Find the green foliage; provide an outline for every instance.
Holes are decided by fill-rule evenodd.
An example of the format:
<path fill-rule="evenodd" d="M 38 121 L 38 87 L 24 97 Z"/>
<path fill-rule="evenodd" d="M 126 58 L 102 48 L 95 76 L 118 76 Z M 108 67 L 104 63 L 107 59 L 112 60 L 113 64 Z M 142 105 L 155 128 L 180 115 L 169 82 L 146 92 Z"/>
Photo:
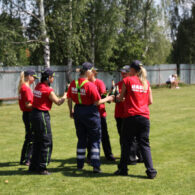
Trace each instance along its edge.
<path fill-rule="evenodd" d="M 191 64 L 195 63 L 195 5 L 194 3 L 192 10 L 191 16 L 182 20 L 179 25 L 177 34 L 176 35 L 176 39 L 173 44 L 173 54 L 172 52 L 173 60 L 174 62 L 179 64 L 180 63 L 187 63 Z"/>
<path fill-rule="evenodd" d="M 17 44 L 17 42 L 21 42 L 25 41 L 22 30 L 22 25 L 20 19 L 16 18 L 12 18 L 11 16 L 6 13 L 2 13 L 0 16 L 0 61 L 3 65 L 7 66 L 7 65 L 11 66 L 20 65 L 27 65 L 28 63 L 28 59 L 25 51 L 27 47 L 25 45 L 21 44 Z"/>
<path fill-rule="evenodd" d="M 161 64 L 174 61 L 179 61 L 192 63 L 194 58 L 194 40 L 193 36 L 194 28 L 194 19 L 186 18 L 187 13 L 183 7 L 186 1 L 184 0 L 167 0 L 161 1 L 162 7 L 156 5 L 154 0 L 95 0 L 82 0 L 78 1 L 74 0 L 51 0 L 49 1 L 44 1 L 46 26 L 47 34 L 50 40 L 51 64 L 60 65 L 67 65 L 72 60 L 74 65 L 79 65 L 85 61 L 89 61 L 94 62 L 97 67 L 106 70 L 115 70 L 124 64 L 128 64 L 134 59 L 142 60 L 145 65 Z M 5 65 L 14 64 L 40 64 L 44 64 L 43 52 L 44 38 L 41 34 L 41 30 L 39 18 L 39 1 L 26 1 L 18 0 L 14 1 L 0 0 L 3 8 L 9 17 L 18 22 L 12 23 L 12 28 L 8 25 L 0 24 L 0 42 L 3 46 L 0 50 L 0 59 Z M 24 57 L 22 50 L 26 46 L 23 44 L 13 44 L 13 42 L 20 42 L 22 41 L 31 41 L 27 48 L 30 50 L 30 59 Z M 173 41 L 177 33 L 178 38 L 178 42 L 173 42 L 174 49 L 172 54 L 173 58 L 171 60 L 170 53 L 172 48 L 171 37 Z M 34 14 L 36 17 L 28 14 L 21 10 L 26 10 Z M 32 11 L 27 9 L 28 5 L 31 5 Z M 181 8 L 183 16 L 178 12 Z M 19 10 L 17 6 L 22 7 Z M 19 18 L 22 18 L 23 24 Z M 185 15 L 185 19 L 181 20 Z M 177 58 L 181 55 L 181 59 Z M 186 44 L 183 48 L 180 47 Z M 192 26 L 190 30 L 187 29 Z"/>
<path fill-rule="evenodd" d="M 134 59 L 138 59 L 142 60 L 143 59 L 142 55 L 144 51 L 144 44 L 142 40 L 134 33 L 129 29 L 126 30 L 126 31 L 120 34 L 118 39 L 117 46 L 114 51 L 113 61 L 115 61 L 118 67 L 122 67 L 124 65 L 130 64 Z"/>
<path fill-rule="evenodd" d="M 166 36 L 163 32 L 163 28 L 158 26 L 156 26 L 152 33 L 152 38 L 150 42 L 149 44 L 148 42 L 148 49 L 147 54 L 144 61 L 145 61 L 145 64 L 150 65 L 160 64 L 164 64 L 167 63 L 172 47 L 171 42 Z"/>

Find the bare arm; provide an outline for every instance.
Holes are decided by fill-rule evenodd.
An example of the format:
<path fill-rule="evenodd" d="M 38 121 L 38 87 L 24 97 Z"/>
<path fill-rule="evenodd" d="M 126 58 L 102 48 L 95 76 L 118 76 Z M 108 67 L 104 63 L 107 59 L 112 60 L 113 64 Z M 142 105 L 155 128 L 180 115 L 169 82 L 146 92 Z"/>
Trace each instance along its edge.
<path fill-rule="evenodd" d="M 151 105 L 153 103 L 153 99 L 151 87 L 149 89 L 149 96 L 148 105 Z"/>
<path fill-rule="evenodd" d="M 124 83 L 123 83 L 120 95 L 117 97 L 117 102 L 122 102 L 124 99 L 126 91 L 126 87 Z"/>
<path fill-rule="evenodd" d="M 94 104 L 97 106 L 99 106 L 101 104 L 105 103 L 109 101 L 113 101 L 114 100 L 114 96 L 108 96 L 104 98 L 99 100 L 100 101 L 96 101 Z"/>
<path fill-rule="evenodd" d="M 59 106 L 59 105 L 63 104 L 66 98 L 66 93 L 64 93 L 63 97 L 59 98 L 57 97 L 53 91 L 52 91 L 49 96 L 49 99 L 57 105 Z"/>
<path fill-rule="evenodd" d="M 74 112 L 72 108 L 72 99 L 70 98 L 68 98 L 68 104 L 70 116 L 70 118 L 73 118 L 73 114 Z"/>

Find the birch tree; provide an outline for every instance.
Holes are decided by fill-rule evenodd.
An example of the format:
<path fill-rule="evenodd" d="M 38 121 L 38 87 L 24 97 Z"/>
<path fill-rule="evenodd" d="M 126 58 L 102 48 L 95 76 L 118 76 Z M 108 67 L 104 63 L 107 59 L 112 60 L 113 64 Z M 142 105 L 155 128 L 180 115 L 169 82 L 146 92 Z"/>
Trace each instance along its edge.
<path fill-rule="evenodd" d="M 44 1 L 44 0 L 29 1 L 27 0 L 15 0 L 17 1 L 9 0 L 2 0 L 2 3 L 8 7 L 11 11 L 10 10 L 11 14 L 13 9 L 14 9 L 18 15 L 18 16 L 22 17 L 23 21 L 26 22 L 31 17 L 35 19 L 38 23 L 40 27 L 40 37 L 36 37 L 38 38 L 35 40 L 28 40 L 25 42 L 18 42 L 14 44 L 18 44 L 36 43 L 44 45 L 43 46 L 43 55 L 45 67 L 50 67 L 50 55 L 49 38 L 47 34 L 47 27 L 45 21 Z M 32 10 L 32 11 L 28 9 L 28 6 L 34 6 Z"/>

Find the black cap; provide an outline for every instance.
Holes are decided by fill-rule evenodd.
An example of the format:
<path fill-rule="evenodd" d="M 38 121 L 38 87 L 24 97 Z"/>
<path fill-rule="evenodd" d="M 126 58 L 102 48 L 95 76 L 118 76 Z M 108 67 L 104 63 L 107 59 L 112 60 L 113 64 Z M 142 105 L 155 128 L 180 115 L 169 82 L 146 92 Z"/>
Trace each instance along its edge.
<path fill-rule="evenodd" d="M 120 69 L 121 72 L 126 73 L 130 72 L 130 66 L 128 65 L 126 65 L 121 68 L 123 69 Z"/>
<path fill-rule="evenodd" d="M 48 77 L 51 76 L 55 76 L 55 72 L 48 68 L 47 68 L 42 72 L 42 76 Z"/>
<path fill-rule="evenodd" d="M 29 70 L 24 71 L 24 76 L 28 76 L 28 75 L 32 76 L 37 79 L 38 78 L 34 70 L 29 69 Z"/>
<path fill-rule="evenodd" d="M 138 71 L 140 70 L 140 66 L 144 65 L 138 60 L 134 60 L 130 66 L 132 68 L 133 68 Z"/>
<path fill-rule="evenodd" d="M 89 62 L 84 62 L 82 65 L 82 69 L 85 70 L 91 70 L 93 68 L 93 64 Z"/>

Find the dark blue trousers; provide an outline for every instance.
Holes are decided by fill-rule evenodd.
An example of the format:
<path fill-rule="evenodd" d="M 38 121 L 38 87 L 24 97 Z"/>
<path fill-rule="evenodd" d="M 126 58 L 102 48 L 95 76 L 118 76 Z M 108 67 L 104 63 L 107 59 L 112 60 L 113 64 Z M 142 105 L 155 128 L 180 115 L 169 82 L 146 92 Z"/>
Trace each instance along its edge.
<path fill-rule="evenodd" d="M 110 140 L 108 132 L 107 124 L 106 119 L 106 117 L 101 117 L 101 131 L 102 133 L 101 138 L 103 149 L 105 156 L 106 157 L 110 158 L 109 157 L 111 154 L 112 156 L 112 151 L 111 147 Z"/>
<path fill-rule="evenodd" d="M 76 104 L 74 108 L 74 120 L 76 129 L 76 133 L 78 138 L 77 149 L 77 167 L 79 168 L 83 168 L 84 164 L 86 149 L 87 145 L 89 144 L 91 151 L 90 150 L 91 158 L 90 156 L 92 166 L 96 168 L 100 168 L 100 150 L 101 130 L 101 124 L 100 117 L 97 106 L 93 105 L 85 106 L 87 105 L 80 105 Z"/>
<path fill-rule="evenodd" d="M 129 155 L 130 153 L 129 158 L 129 162 L 132 162 L 137 161 L 136 155 L 138 157 L 138 161 L 141 162 L 143 161 L 143 158 L 142 158 L 140 149 L 136 139 L 136 138 L 135 136 L 133 141 L 133 139 L 131 140 Z M 121 141 L 122 135 L 122 131 L 124 123 L 124 118 L 115 118 L 118 132 L 119 136 L 119 140 L 121 147 L 122 145 L 122 139 Z"/>
<path fill-rule="evenodd" d="M 153 164 L 152 160 L 150 147 L 149 142 L 149 138 L 150 124 L 149 119 L 146 118 L 142 116 L 136 115 L 138 116 L 134 116 L 130 117 L 124 119 L 124 125 L 122 131 L 122 135 L 121 139 L 122 143 L 122 150 L 120 162 L 119 167 L 120 170 L 126 171 L 128 170 L 127 167 L 129 156 L 130 151 L 129 149 L 132 141 L 133 142 L 134 141 L 134 137 L 136 137 L 138 143 L 140 148 L 144 163 L 146 168 L 148 172 L 152 172 L 156 170 L 153 168 Z"/>
<path fill-rule="evenodd" d="M 48 111 L 42 111 L 35 109 L 33 109 L 32 114 L 32 124 L 34 131 L 34 135 L 33 152 L 31 162 L 29 169 L 29 170 L 44 171 L 49 163 L 51 158 L 52 148 L 52 135 L 50 123 L 50 116 Z"/>
<path fill-rule="evenodd" d="M 30 119 L 31 112 L 23 112 L 23 120 L 25 127 L 25 138 L 24 143 L 22 148 L 21 157 L 20 163 L 22 164 L 28 162 L 30 162 L 31 157 L 32 153 L 33 134 L 32 125 Z"/>

